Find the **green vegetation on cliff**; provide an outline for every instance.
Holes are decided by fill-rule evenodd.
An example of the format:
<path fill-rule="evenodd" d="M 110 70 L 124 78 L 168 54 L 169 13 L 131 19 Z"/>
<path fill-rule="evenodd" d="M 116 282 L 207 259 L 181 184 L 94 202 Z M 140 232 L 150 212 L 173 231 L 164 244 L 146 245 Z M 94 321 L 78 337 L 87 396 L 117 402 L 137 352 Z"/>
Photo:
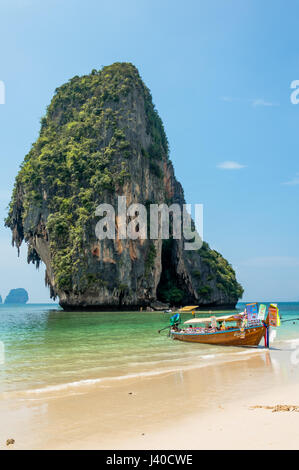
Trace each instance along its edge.
<path fill-rule="evenodd" d="M 202 248 L 198 251 L 201 261 L 202 269 L 197 269 L 192 271 L 193 280 L 198 284 L 197 293 L 199 297 L 209 304 L 216 282 L 216 288 L 225 294 L 226 297 L 238 299 L 242 297 L 243 293 L 243 288 L 236 280 L 235 272 L 232 267 L 222 255 L 215 250 L 210 249 L 208 243 L 204 242 Z M 184 290 L 178 281 L 176 271 L 172 260 L 173 246 L 173 240 L 163 240 L 162 261 L 163 269 L 159 285 L 158 284 L 157 295 L 160 300 L 176 305 L 180 305 L 185 296 Z M 193 252 L 190 252 L 190 258 L 194 257 Z"/>
<path fill-rule="evenodd" d="M 208 243 L 204 242 L 202 247 L 199 251 L 199 253 L 203 262 L 209 269 L 209 274 L 207 278 L 208 281 L 213 281 L 215 278 L 217 287 L 227 295 L 233 298 L 241 298 L 244 291 L 241 285 L 236 280 L 235 272 L 232 267 L 222 255 L 215 250 L 210 249 Z M 209 297 L 212 291 L 211 286 L 207 284 L 200 288 L 199 295 Z"/>

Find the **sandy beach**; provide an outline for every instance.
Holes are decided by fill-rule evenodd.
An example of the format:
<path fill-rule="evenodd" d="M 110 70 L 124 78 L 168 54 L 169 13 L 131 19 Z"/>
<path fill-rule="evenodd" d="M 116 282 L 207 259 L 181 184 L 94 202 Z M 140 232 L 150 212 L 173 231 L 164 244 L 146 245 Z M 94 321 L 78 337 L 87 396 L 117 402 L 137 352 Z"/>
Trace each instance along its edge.
<path fill-rule="evenodd" d="M 295 449 L 299 447 L 298 438 L 299 413 L 292 411 L 274 412 L 270 409 L 250 408 L 256 406 L 298 405 L 299 380 L 296 366 L 292 366 L 287 351 L 241 351 L 241 359 L 185 370 L 162 374 L 142 376 L 135 378 L 81 386 L 74 385 L 64 390 L 32 391 L 16 394 L 8 399 L 3 395 L 0 405 L 1 418 L 0 439 L 1 448 L 8 438 L 15 438 L 15 444 L 8 449 Z"/>
<path fill-rule="evenodd" d="M 290 411 L 274 412 L 268 409 L 255 409 L 256 403 L 261 404 L 267 407 L 283 403 L 291 404 L 298 403 L 299 386 L 290 386 L 270 392 L 265 392 L 252 399 L 246 398 L 233 403 L 229 402 L 222 405 L 218 405 L 216 409 L 204 414 L 198 414 L 178 422 L 174 426 L 137 439 L 132 439 L 116 444 L 116 448 L 127 449 L 131 448 L 138 449 L 202 449 L 211 450 L 216 449 L 229 450 L 291 449 L 298 450 L 299 444 L 299 413 Z M 96 445 L 96 440 L 90 446 Z"/>

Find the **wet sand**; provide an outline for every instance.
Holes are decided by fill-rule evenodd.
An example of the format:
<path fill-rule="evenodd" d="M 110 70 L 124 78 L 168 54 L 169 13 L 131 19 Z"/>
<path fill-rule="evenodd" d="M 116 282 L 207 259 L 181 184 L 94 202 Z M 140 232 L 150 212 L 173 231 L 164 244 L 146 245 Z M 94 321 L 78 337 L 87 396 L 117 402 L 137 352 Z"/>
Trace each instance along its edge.
<path fill-rule="evenodd" d="M 14 438 L 16 443 L 8 449 L 178 449 L 247 448 L 251 449 L 266 448 L 299 448 L 298 430 L 299 412 L 274 412 L 263 408 L 249 409 L 253 405 L 275 405 L 280 404 L 299 405 L 299 367 L 291 365 L 289 352 L 273 351 L 269 352 L 265 350 L 253 352 L 245 350 L 241 360 L 210 365 L 196 369 L 176 371 L 165 374 L 149 376 L 75 387 L 64 390 L 37 392 L 22 392 L 0 399 L 0 448 L 4 448 L 7 439 Z"/>

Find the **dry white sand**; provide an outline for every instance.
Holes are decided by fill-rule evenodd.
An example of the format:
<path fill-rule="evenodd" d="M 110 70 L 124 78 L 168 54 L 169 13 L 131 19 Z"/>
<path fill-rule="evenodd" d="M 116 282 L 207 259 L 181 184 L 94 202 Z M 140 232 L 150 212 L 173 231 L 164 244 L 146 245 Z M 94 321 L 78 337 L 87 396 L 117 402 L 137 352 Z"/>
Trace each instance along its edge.
<path fill-rule="evenodd" d="M 260 408 L 251 410 L 250 405 L 262 404 L 267 406 L 281 404 L 299 404 L 299 386 L 292 385 L 281 389 L 258 395 L 251 399 L 247 398 L 234 403 L 219 405 L 217 409 L 203 414 L 197 414 L 190 418 L 184 419 L 167 428 L 132 439 L 110 442 L 111 448 L 124 449 L 253 449 L 299 449 L 299 412 L 287 411 L 273 412 L 272 410 Z M 86 448 L 93 448 L 97 446 L 97 440 L 86 442 Z"/>

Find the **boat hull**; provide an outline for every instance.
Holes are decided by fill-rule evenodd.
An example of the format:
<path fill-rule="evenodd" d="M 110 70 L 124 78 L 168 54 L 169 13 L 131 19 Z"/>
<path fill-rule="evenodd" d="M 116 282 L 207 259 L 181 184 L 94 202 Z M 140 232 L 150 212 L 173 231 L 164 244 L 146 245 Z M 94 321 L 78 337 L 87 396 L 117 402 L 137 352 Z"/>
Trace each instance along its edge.
<path fill-rule="evenodd" d="M 263 326 L 258 326 L 256 327 L 251 327 L 245 328 L 243 332 L 239 329 L 236 329 L 221 331 L 214 333 L 209 333 L 205 334 L 201 333 L 194 333 L 196 334 L 188 333 L 177 332 L 171 331 L 171 337 L 176 340 L 182 341 L 199 343 L 206 344 L 220 345 L 233 346 L 258 346 L 261 340 L 265 336 L 266 328 Z"/>

